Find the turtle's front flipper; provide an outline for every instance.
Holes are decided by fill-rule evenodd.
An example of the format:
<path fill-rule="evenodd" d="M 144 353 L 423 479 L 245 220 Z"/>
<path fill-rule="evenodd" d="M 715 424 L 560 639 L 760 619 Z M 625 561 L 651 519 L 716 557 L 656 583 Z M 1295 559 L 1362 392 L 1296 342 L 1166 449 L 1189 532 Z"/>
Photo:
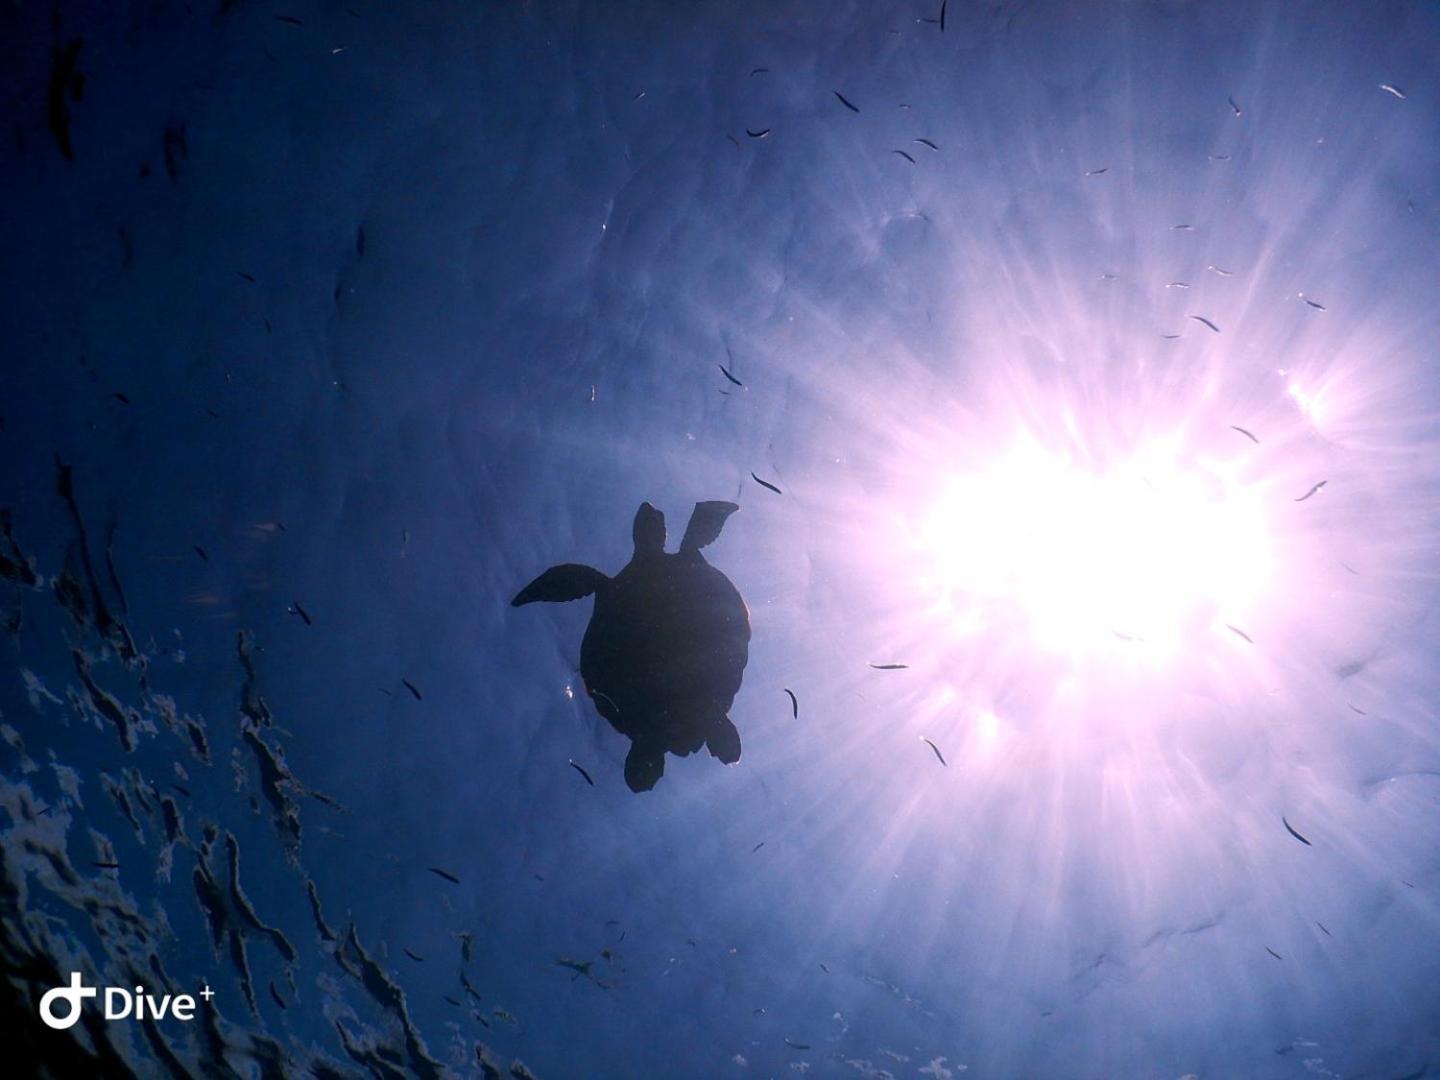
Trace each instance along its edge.
<path fill-rule="evenodd" d="M 551 602 L 565 602 L 585 597 L 597 591 L 609 581 L 608 577 L 594 568 L 578 564 L 563 564 L 548 569 L 518 593 L 510 603 L 516 607 L 538 601 Z"/>
<path fill-rule="evenodd" d="M 707 501 L 697 503 L 692 513 L 681 546 L 681 551 L 685 553 L 697 552 L 718 538 L 728 516 L 740 508 L 733 502 Z"/>
<path fill-rule="evenodd" d="M 653 789 L 663 774 L 665 752 L 663 748 L 648 746 L 636 741 L 628 753 L 625 763 L 625 775 L 626 783 L 632 791 L 638 793 Z"/>
<path fill-rule="evenodd" d="M 707 740 L 708 749 L 712 755 L 723 763 L 728 765 L 737 763 L 741 757 L 741 739 L 738 731 L 728 716 L 723 716 L 716 723 Z"/>

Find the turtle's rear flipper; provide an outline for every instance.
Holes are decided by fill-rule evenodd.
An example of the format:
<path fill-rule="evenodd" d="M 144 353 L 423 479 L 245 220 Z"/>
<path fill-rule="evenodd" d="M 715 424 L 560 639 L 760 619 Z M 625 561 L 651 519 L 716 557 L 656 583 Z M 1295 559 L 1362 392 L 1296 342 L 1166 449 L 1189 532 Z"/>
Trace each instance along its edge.
<path fill-rule="evenodd" d="M 712 755 L 723 763 L 728 765 L 737 763 L 741 757 L 741 741 L 740 736 L 732 721 L 727 717 L 720 718 L 707 740 L 707 746 Z"/>
<path fill-rule="evenodd" d="M 565 602 L 591 595 L 609 581 L 606 575 L 591 567 L 578 564 L 561 564 L 547 570 L 518 593 L 510 603 L 516 607 L 538 601 L 551 602 Z"/>
<path fill-rule="evenodd" d="M 624 769 L 627 786 L 635 793 L 652 790 L 663 774 L 665 751 L 661 748 L 646 747 L 635 742 L 627 756 Z"/>
<path fill-rule="evenodd" d="M 728 517 L 740 508 L 733 502 L 713 501 L 697 502 L 691 516 L 681 546 L 681 551 L 687 553 L 697 552 L 714 541 L 720 534 L 724 524 Z"/>

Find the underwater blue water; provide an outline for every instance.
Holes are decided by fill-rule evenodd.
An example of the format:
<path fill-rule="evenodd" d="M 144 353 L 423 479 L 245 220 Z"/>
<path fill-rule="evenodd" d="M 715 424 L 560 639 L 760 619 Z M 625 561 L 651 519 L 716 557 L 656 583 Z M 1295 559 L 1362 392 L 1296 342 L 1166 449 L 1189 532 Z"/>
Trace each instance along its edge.
<path fill-rule="evenodd" d="M 209 0 L 202 4 L 10 5 L 1 13 L 5 204 L 0 213 L 0 505 L 8 509 L 0 586 L 0 783 L 6 1020 L 35 1068 L 74 1072 L 672 1077 L 1414 1077 L 1440 1075 L 1440 514 L 1440 317 L 1440 9 L 1432 3 L 387 4 Z M 1038 551 L 1079 536 L 1099 509 L 1048 517 L 1037 491 L 1003 480 L 994 506 L 962 501 L 940 555 L 911 543 L 955 474 L 982 475 L 1017 441 L 1100 472 L 1156 446 L 1213 485 L 1253 496 L 1270 556 L 1234 611 L 1205 592 L 1166 652 L 1116 624 L 1059 645 L 1031 634 L 1025 605 L 1085 584 L 1091 557 L 976 587 L 975 552 L 1003 563 L 995 506 L 1021 505 Z M 510 597 L 546 567 L 572 561 L 614 574 L 632 557 L 631 520 L 644 500 L 666 513 L 671 551 L 700 500 L 740 504 L 705 555 L 745 596 L 754 636 L 732 717 L 745 743 L 739 765 L 672 756 L 655 791 L 633 795 L 621 776 L 628 743 L 595 713 L 577 669 L 591 602 L 511 608 Z M 73 969 L 93 984 L 215 991 L 197 1021 L 39 1029 L 34 1003 Z"/>

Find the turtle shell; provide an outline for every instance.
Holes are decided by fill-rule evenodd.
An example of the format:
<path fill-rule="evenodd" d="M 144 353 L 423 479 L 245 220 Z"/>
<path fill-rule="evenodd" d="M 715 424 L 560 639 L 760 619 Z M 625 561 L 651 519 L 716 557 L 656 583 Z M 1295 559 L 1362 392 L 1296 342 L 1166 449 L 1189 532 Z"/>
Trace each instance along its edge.
<path fill-rule="evenodd" d="M 581 674 L 597 709 L 615 729 L 637 743 L 684 755 L 701 748 L 718 720 L 725 718 L 740 686 L 748 656 L 750 630 L 747 606 L 731 581 L 696 552 L 638 556 L 596 594 L 594 612 L 581 645 Z"/>

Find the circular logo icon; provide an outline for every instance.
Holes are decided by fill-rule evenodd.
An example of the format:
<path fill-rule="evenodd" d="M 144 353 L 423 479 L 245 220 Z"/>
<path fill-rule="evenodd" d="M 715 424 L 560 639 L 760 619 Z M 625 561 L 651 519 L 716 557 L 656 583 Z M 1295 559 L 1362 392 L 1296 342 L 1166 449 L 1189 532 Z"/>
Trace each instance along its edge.
<path fill-rule="evenodd" d="M 81 984 L 81 974 L 71 972 L 70 986 L 52 989 L 43 995 L 39 1004 L 40 1015 L 44 1023 L 52 1029 L 63 1030 L 72 1026 L 79 1020 L 83 999 L 97 996 L 97 989 Z M 56 1002 L 64 1002 L 64 1015 L 56 1016 Z"/>

